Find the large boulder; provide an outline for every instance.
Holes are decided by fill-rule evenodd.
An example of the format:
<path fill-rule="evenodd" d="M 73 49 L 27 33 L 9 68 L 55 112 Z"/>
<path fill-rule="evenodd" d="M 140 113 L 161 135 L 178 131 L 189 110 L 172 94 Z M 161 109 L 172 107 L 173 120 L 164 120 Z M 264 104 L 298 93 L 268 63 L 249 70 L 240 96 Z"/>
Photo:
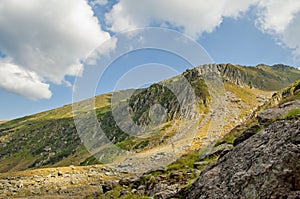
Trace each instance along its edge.
<path fill-rule="evenodd" d="M 211 198 L 253 198 L 286 198 L 290 199 L 295 198 L 299 198 L 300 194 L 300 121 L 296 120 L 290 121 L 279 121 L 275 122 L 259 133 L 254 135 L 237 145 L 233 150 L 229 152 L 221 158 L 214 164 L 202 172 L 198 180 L 195 182 L 186 196 L 186 198 L 192 199 Z"/>
<path fill-rule="evenodd" d="M 275 119 L 282 117 L 291 111 L 291 110 L 298 109 L 300 108 L 300 100 L 297 100 L 289 102 L 283 104 L 278 107 L 274 107 L 274 108 L 267 109 L 259 113 L 257 117 L 259 122 L 260 123 L 262 124 L 271 122 Z"/>
<path fill-rule="evenodd" d="M 233 146 L 236 146 L 249 138 L 257 133 L 261 128 L 261 126 L 257 125 L 255 125 L 246 130 L 235 139 L 233 143 Z"/>

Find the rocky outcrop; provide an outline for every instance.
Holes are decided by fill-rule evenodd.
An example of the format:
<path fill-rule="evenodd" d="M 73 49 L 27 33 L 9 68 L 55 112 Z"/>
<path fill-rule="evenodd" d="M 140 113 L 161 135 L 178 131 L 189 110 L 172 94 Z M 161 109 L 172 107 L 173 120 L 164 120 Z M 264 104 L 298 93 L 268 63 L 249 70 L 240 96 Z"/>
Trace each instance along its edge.
<path fill-rule="evenodd" d="M 283 120 L 275 122 L 262 131 L 236 146 L 233 150 L 222 157 L 214 164 L 201 173 L 200 177 L 194 184 L 186 196 L 186 198 L 263 198 L 299 198 L 300 194 L 300 166 L 299 162 L 300 158 L 300 121 L 296 120 Z"/>
<path fill-rule="evenodd" d="M 274 90 L 282 89 L 300 78 L 300 71 L 294 68 L 282 65 L 277 65 L 269 66 L 261 64 L 255 67 L 251 67 L 229 64 L 208 64 L 201 66 L 197 67 L 196 70 L 201 74 L 210 74 L 208 75 L 214 74 L 222 76 L 225 80 L 233 83 L 240 86 L 254 87 L 259 89 L 275 91 Z M 293 74 L 297 74 L 293 78 L 288 74 Z"/>
<path fill-rule="evenodd" d="M 257 117 L 259 122 L 262 123 L 266 123 L 270 122 L 274 119 L 282 117 L 289 113 L 290 111 L 295 109 L 300 108 L 300 100 L 297 100 L 289 102 L 283 104 L 278 107 L 274 107 L 274 108 L 267 109 L 259 113 Z"/>
<path fill-rule="evenodd" d="M 233 145 L 234 146 L 236 146 L 249 138 L 257 133 L 261 128 L 261 126 L 257 125 L 255 125 L 245 131 L 234 140 Z"/>
<path fill-rule="evenodd" d="M 212 158 L 214 156 L 220 156 L 224 155 L 232 149 L 233 147 L 232 145 L 224 143 L 224 144 L 219 145 L 211 148 L 207 151 L 204 153 L 200 155 L 199 159 L 200 161 L 204 161 L 205 159 Z"/>

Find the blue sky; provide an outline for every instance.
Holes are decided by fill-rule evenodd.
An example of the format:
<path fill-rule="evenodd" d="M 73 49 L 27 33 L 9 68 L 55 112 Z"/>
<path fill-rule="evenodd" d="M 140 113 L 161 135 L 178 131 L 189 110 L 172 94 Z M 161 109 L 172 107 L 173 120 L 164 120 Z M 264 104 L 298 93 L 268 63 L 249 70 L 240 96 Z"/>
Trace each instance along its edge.
<path fill-rule="evenodd" d="M 291 6 L 286 6 L 287 14 L 276 21 L 272 17 L 277 8 L 282 6 L 275 0 L 263 3 L 235 6 L 223 5 L 220 16 L 216 18 L 209 13 L 198 16 L 193 14 L 193 7 L 202 6 L 207 1 L 197 1 L 194 6 L 183 7 L 183 13 L 178 13 L 179 18 L 173 17 L 178 11 L 175 3 L 169 5 L 170 9 L 164 14 L 156 7 L 160 6 L 159 1 L 147 1 L 142 5 L 135 5 L 142 10 L 134 13 L 133 1 L 121 0 L 119 2 L 102 0 L 92 1 L 89 6 L 84 0 L 76 0 L 78 5 L 72 5 L 68 3 L 60 3 L 56 5 L 48 3 L 35 12 L 30 12 L 32 16 L 22 17 L 33 8 L 29 5 L 25 6 L 27 10 L 23 10 L 7 0 L 1 3 L 8 10 L 15 11 L 15 16 L 11 13 L 0 12 L 0 19 L 5 19 L 6 23 L 0 23 L 0 52 L 0 76 L 2 83 L 0 87 L 0 120 L 7 120 L 51 109 L 72 103 L 72 89 L 77 73 L 81 69 L 78 61 L 86 56 L 100 43 L 112 37 L 119 32 L 136 27 L 140 28 L 152 26 L 172 28 L 185 34 L 196 40 L 208 53 L 215 63 L 231 63 L 254 66 L 261 63 L 270 65 L 281 63 L 298 67 L 300 63 L 298 59 L 300 42 L 294 35 L 299 29 L 297 25 L 300 7 L 296 1 L 288 1 Z M 150 63 L 152 59 L 161 64 L 171 65 L 181 72 L 191 67 L 188 63 L 178 59 L 170 54 L 147 51 L 133 53 L 112 65 L 97 90 L 95 94 L 105 93 L 113 90 L 116 82 L 124 73 L 136 65 Z M 75 23 L 64 22 L 65 28 L 58 23 L 73 10 L 79 14 L 73 19 Z M 56 14 L 58 18 L 44 16 L 45 9 Z M 197 20 L 192 21 L 184 15 L 191 8 L 191 17 L 197 16 Z M 51 27 L 43 24 L 51 24 L 55 27 L 63 27 L 55 32 Z M 21 24 L 22 31 L 19 31 L 16 22 Z M 258 11 L 265 10 L 264 16 Z M 122 7 L 122 13 L 117 7 Z M 3 30 L 9 30 L 11 35 Z M 28 28 L 33 31 L 24 31 Z M 47 19 L 50 23 L 44 23 Z M 74 13 L 69 14 L 73 17 Z M 21 36 L 26 39 L 20 39 Z"/>

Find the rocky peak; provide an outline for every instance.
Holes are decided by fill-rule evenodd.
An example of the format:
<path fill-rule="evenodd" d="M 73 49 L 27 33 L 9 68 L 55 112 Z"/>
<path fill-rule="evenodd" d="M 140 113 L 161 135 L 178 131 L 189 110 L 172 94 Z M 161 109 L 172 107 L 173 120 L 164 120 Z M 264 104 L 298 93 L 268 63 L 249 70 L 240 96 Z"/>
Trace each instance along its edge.
<path fill-rule="evenodd" d="M 229 64 L 207 64 L 205 65 L 199 66 L 194 69 L 198 71 L 201 75 L 214 74 L 219 75 L 223 77 L 225 81 L 229 81 L 239 86 L 245 86 L 257 88 L 265 90 L 276 90 L 281 89 L 285 87 L 299 79 L 300 73 L 298 69 L 283 65 L 279 64 L 273 66 L 269 66 L 261 64 L 254 67 Z M 292 74 L 298 74 L 294 76 Z"/>

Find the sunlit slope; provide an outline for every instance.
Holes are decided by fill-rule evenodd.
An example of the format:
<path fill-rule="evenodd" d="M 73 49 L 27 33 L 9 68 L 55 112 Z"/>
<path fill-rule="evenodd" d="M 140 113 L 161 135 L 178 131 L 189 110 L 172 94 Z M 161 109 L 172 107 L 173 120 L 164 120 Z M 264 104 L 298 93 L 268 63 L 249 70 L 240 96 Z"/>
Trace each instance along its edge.
<path fill-rule="evenodd" d="M 0 124 L 0 172 L 23 170 L 29 168 L 91 164 L 100 162 L 90 155 L 82 143 L 77 133 L 73 118 L 72 105 L 67 105 L 60 108 L 21 118 L 5 122 Z M 213 65 L 200 66 L 194 69 L 188 70 L 182 74 L 189 82 L 192 86 L 198 99 L 199 113 L 204 114 L 212 114 L 217 115 L 218 111 L 222 112 L 222 109 L 212 110 L 213 96 L 203 76 L 203 69 L 208 68 L 213 69 L 221 75 L 224 86 L 224 94 L 223 98 L 218 99 L 220 103 L 226 102 L 227 116 L 219 119 L 223 119 L 221 131 L 218 135 L 223 135 L 246 117 L 261 103 L 271 94 L 270 91 L 280 90 L 300 78 L 300 71 L 291 67 L 281 65 L 271 66 L 260 65 L 256 67 L 246 67 L 229 64 Z M 148 88 L 139 90 L 130 98 L 131 118 L 139 125 L 149 123 L 149 119 L 148 114 L 153 104 L 159 104 L 165 108 L 168 116 L 164 123 L 147 130 L 143 136 L 132 136 L 120 129 L 114 120 L 112 113 L 110 100 L 113 93 L 97 96 L 95 102 L 95 111 L 99 122 L 107 137 L 121 149 L 138 153 L 147 152 L 151 153 L 160 147 L 165 141 L 174 136 L 174 132 L 176 132 L 178 123 L 182 122 L 179 113 L 180 107 L 171 91 L 167 89 L 161 84 L 154 84 Z M 221 129 L 219 127 L 215 127 L 217 118 L 211 117 L 207 117 L 203 124 L 199 123 L 198 127 L 192 148 L 200 148 L 211 130 Z M 176 81 L 176 77 L 165 81 L 169 82 Z M 120 91 L 125 93 L 128 91 Z"/>

